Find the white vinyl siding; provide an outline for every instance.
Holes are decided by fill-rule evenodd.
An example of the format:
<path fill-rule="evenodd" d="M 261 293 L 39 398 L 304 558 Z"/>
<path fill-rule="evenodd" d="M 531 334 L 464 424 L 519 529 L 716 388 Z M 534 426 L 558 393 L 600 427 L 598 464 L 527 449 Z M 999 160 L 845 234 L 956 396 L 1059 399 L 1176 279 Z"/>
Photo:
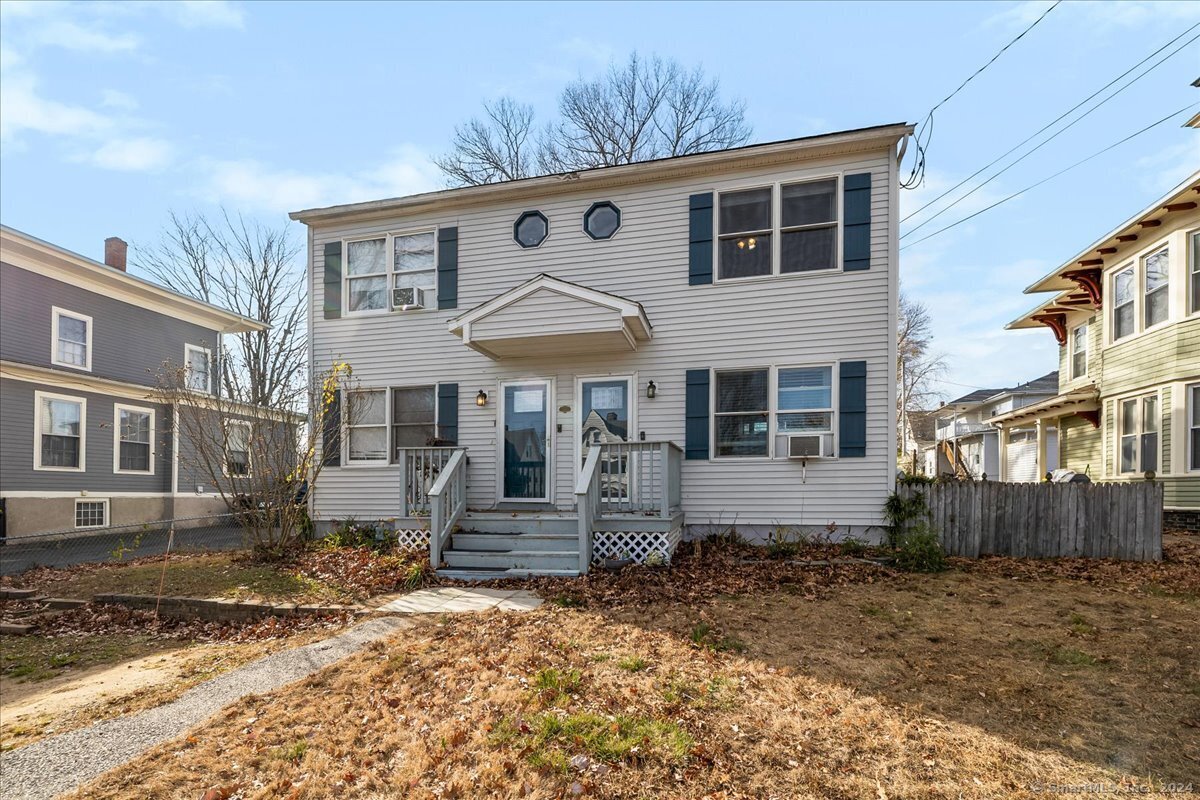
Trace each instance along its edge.
<path fill-rule="evenodd" d="M 682 504 L 690 525 L 736 516 L 739 524 L 802 523 L 852 525 L 878 525 L 895 469 L 892 416 L 895 279 L 894 153 L 879 151 L 605 189 L 602 197 L 590 190 L 319 227 L 311 232 L 312 351 L 320 370 L 334 354 L 353 365 L 355 380 L 364 387 L 459 383 L 459 444 L 469 448 L 468 506 L 475 509 L 494 506 L 499 380 L 554 378 L 556 419 L 565 429 L 556 439 L 554 498 L 562 511 L 574 509 L 574 390 L 577 376 L 632 375 L 639 402 L 635 435 L 684 445 L 685 370 L 704 368 L 732 370 L 770 363 L 785 367 L 859 360 L 867 361 L 867 457 L 810 463 L 801 483 L 801 464 L 783 458 L 684 460 Z M 870 271 L 829 270 L 773 279 L 688 286 L 689 195 L 867 172 L 872 173 Z M 446 329 L 449 320 L 542 273 L 641 302 L 654 329 L 652 340 L 633 352 L 494 361 L 466 347 Z M 361 315 L 328 320 L 323 317 L 323 255 L 326 242 L 385 236 L 389 230 L 458 227 L 458 308 L 413 315 Z M 392 464 L 372 469 L 328 468 L 314 490 L 314 506 L 319 517 L 391 518 L 401 513 L 403 465 Z M 579 228 L 581 215 L 600 198 L 616 203 L 623 214 L 620 234 L 600 246 Z M 542 210 L 555 233 L 538 249 L 521 249 L 512 243 L 512 222 L 530 207 Z M 472 402 L 480 389 L 493 400 L 481 409 Z M 556 309 L 543 322 L 559 325 L 564 317 Z M 656 399 L 644 398 L 649 380 L 657 385 Z"/>

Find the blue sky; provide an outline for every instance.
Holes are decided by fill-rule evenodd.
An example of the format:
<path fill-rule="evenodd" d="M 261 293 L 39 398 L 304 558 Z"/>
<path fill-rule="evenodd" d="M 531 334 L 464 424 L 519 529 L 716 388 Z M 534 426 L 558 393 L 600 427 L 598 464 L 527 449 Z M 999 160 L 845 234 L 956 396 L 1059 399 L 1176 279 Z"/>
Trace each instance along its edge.
<path fill-rule="evenodd" d="M 482 101 L 507 93 L 549 115 L 561 85 L 636 50 L 703 65 L 729 95 L 746 99 L 756 142 L 897 121 L 915 122 L 1048 7 L 1049 3 L 707 4 L 369 4 L 174 2 L 61 4 L 0 1 L 0 218 L 4 223 L 97 258 L 105 236 L 119 235 L 136 245 L 156 240 L 169 211 L 236 211 L 278 226 L 292 209 L 414 193 L 443 184 L 429 157 L 444 150 L 455 125 L 478 111 Z M 1003 332 L 1002 324 L 1034 304 L 1020 290 L 1200 167 L 1200 137 L 1174 120 L 1026 195 L 901 254 L 905 290 L 931 307 L 938 347 L 951 357 L 948 394 L 1031 379 L 1056 366 L 1056 348 L 1049 332 Z M 1065 2 L 938 112 L 924 189 L 902 192 L 902 209 L 909 212 L 1020 141 L 1200 19 L 1200 3 Z M 1200 43 L 1192 45 L 910 240 L 1011 193 L 1200 98 L 1190 84 L 1200 73 Z"/>

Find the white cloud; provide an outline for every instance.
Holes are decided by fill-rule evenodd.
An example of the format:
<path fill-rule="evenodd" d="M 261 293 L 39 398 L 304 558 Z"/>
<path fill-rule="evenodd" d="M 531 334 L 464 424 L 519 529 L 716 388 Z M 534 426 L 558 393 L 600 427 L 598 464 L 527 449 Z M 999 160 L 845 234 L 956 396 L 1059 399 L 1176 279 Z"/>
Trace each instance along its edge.
<path fill-rule="evenodd" d="M 1200 3 L 1191 2 L 1140 0 L 1082 0 L 1064 4 L 1047 17 L 1047 22 L 1058 16 L 1071 15 L 1071 25 L 1076 28 L 1086 26 L 1093 32 L 1118 32 L 1148 24 L 1171 25 L 1184 21 L 1200 19 Z M 1014 5 L 986 19 L 982 27 L 996 26 L 1016 31 L 1028 27 L 1052 5 L 1051 0 L 1029 0 Z"/>
<path fill-rule="evenodd" d="M 106 142 L 90 155 L 87 160 L 96 166 L 107 169 L 121 171 L 151 171 L 163 168 L 171 162 L 173 154 L 173 146 L 162 140 L 149 137 L 136 137 L 128 139 L 115 138 Z"/>
<path fill-rule="evenodd" d="M 94 136 L 112 128 L 112 121 L 103 115 L 82 107 L 58 102 L 39 95 L 36 80 L 32 74 L 8 71 L 0 88 L 0 141 L 10 141 L 23 131 L 62 136 Z"/>
<path fill-rule="evenodd" d="M 178 23 L 186 27 L 223 27 L 243 29 L 245 24 L 245 15 L 241 8 L 225 0 L 173 0 L 159 5 L 169 15 L 175 18 Z"/>
<path fill-rule="evenodd" d="M 270 212 L 285 212 L 327 205 L 358 202 L 425 192 L 440 188 L 440 175 L 426 153 L 413 146 L 401 146 L 388 159 L 377 167 L 349 174 L 327 173 L 307 174 L 292 170 L 279 169 L 255 160 L 217 161 L 209 164 L 210 178 L 201 193 L 210 201 Z"/>

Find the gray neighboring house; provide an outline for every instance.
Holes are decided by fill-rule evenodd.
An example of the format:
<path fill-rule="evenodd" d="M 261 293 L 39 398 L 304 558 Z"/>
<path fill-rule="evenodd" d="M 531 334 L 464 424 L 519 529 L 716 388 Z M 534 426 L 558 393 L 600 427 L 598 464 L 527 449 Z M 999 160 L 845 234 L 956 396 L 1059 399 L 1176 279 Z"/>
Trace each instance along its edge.
<path fill-rule="evenodd" d="M 955 474 L 960 477 L 978 480 L 985 478 L 1011 482 L 1030 482 L 1040 480 L 1036 428 L 1013 428 L 1008 434 L 1007 442 L 1002 445 L 999 430 L 990 420 L 995 417 L 1057 395 L 1058 375 L 1056 371 L 1008 389 L 984 389 L 976 390 L 945 404 L 935 412 L 935 443 L 927 449 L 926 470 L 933 475 Z M 1050 428 L 1047 439 L 1048 456 L 1043 460 L 1049 464 L 1057 464 L 1057 445 L 1056 432 Z"/>
<path fill-rule="evenodd" d="M 153 389 L 165 364 L 186 365 L 191 389 L 201 395 L 219 392 L 217 356 L 223 334 L 263 329 L 263 324 L 170 290 L 126 273 L 126 243 L 115 237 L 106 240 L 104 264 L 7 227 L 0 226 L 0 533 L 10 538 L 51 531 L 92 528 L 225 511 L 225 503 L 213 490 L 179 467 L 179 444 L 172 437 L 173 408 L 154 402 Z"/>

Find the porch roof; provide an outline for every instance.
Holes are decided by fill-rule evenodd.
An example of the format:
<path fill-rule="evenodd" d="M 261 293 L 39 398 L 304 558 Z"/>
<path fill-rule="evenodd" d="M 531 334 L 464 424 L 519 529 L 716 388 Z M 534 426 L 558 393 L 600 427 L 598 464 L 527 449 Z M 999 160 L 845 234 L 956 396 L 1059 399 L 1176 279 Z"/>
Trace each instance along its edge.
<path fill-rule="evenodd" d="M 1038 419 L 1088 413 L 1098 411 L 1099 407 L 1098 390 L 1093 384 L 1082 388 L 1072 390 L 991 418 L 987 421 L 991 424 L 1006 427 L 1032 422 Z"/>
<path fill-rule="evenodd" d="M 502 293 L 450 321 L 447 330 L 461 338 L 464 344 L 495 360 L 636 351 L 640 343 L 652 339 L 652 327 L 641 304 L 623 297 L 559 279 L 545 273 Z"/>

